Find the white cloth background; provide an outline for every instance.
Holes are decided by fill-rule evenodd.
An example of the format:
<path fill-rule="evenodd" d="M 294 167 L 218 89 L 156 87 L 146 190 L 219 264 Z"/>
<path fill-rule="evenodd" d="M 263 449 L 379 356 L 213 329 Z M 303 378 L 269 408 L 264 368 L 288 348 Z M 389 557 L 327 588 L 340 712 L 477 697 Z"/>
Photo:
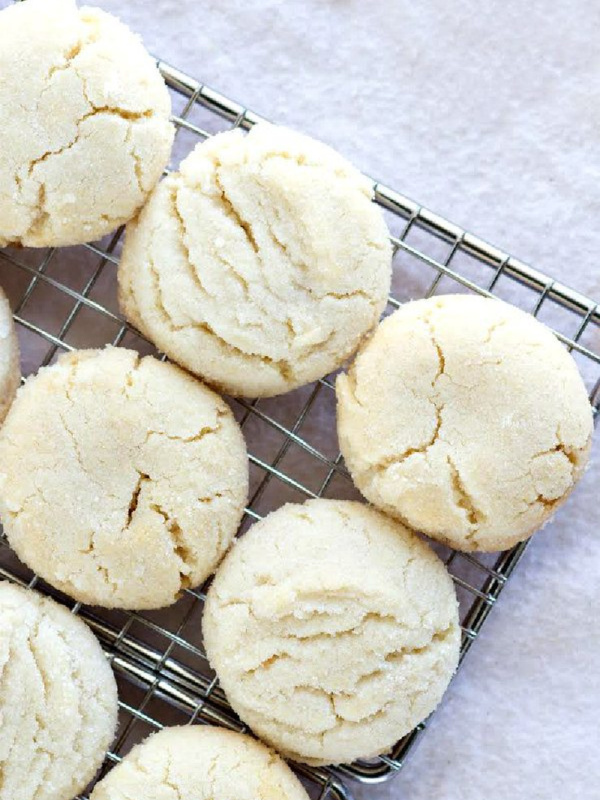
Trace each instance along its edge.
<path fill-rule="evenodd" d="M 584 0 L 483 2 L 383 0 L 159 0 L 97 0 L 140 32 L 152 52 L 275 121 L 291 125 L 332 144 L 368 173 L 552 275 L 600 299 L 600 156 L 599 3 Z M 440 713 L 396 782 L 355 793 L 359 798 L 423 800 L 481 800 L 485 795 L 499 800 L 600 799 L 600 543 L 596 485 L 600 474 L 597 458 L 573 498 L 531 546 L 449 692 Z"/>

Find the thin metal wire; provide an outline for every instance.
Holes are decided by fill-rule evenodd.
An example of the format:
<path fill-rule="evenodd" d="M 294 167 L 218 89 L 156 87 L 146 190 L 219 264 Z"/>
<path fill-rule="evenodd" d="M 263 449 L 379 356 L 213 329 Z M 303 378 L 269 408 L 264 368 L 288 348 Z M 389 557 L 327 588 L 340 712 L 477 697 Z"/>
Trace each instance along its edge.
<path fill-rule="evenodd" d="M 139 703 L 121 702 L 121 732 L 106 760 L 105 769 L 118 762 L 128 747 L 151 730 L 161 728 L 169 705 L 183 713 L 188 721 L 222 725 L 237 730 L 245 729 L 230 708 L 208 663 L 197 633 L 206 588 L 185 591 L 181 614 L 168 628 L 159 615 L 123 613 L 116 620 L 100 611 L 76 604 L 18 565 L 2 537 L 0 541 L 0 576 L 38 589 L 66 604 L 89 624 L 100 639 L 119 678 L 143 690 Z M 421 278 L 433 270 L 433 280 L 418 290 L 420 297 L 437 293 L 443 279 L 454 287 L 493 297 L 501 281 L 510 281 L 517 291 L 535 292 L 534 314 L 539 314 L 548 302 L 563 309 L 573 321 L 573 338 L 557 331 L 559 339 L 576 352 L 587 369 L 590 394 L 596 413 L 600 405 L 600 310 L 594 301 L 492 246 L 380 183 L 374 185 L 376 200 L 402 229 L 393 239 L 395 269 L 402 275 L 408 260 Z M 105 340 L 120 345 L 126 337 L 145 346 L 145 339 L 103 301 L 92 296 L 106 278 L 114 288 L 122 230 L 117 232 L 105 247 L 97 243 L 82 246 L 82 255 L 98 259 L 82 289 L 73 289 L 61 272 L 63 250 L 41 252 L 39 265 L 31 266 L 17 250 L 0 252 L 0 284 L 5 275 L 25 280 L 24 290 L 15 303 L 15 319 L 26 335 L 35 337 L 42 351 L 35 368 L 50 362 L 58 352 L 73 350 L 73 331 L 84 313 L 87 317 L 84 339 L 92 336 L 95 324 L 111 329 Z M 247 436 L 255 484 L 246 515 L 248 521 L 257 520 L 279 503 L 280 492 L 293 493 L 301 500 L 307 497 L 335 497 L 353 489 L 341 455 L 328 454 L 320 441 L 309 441 L 303 434 L 335 386 L 329 377 L 316 382 L 290 421 L 281 421 L 267 401 L 236 401 L 240 422 Z M 478 555 L 446 551 L 445 560 L 461 593 L 462 661 L 471 647 L 525 549 L 525 542 L 489 561 Z M 205 139 L 213 128 L 236 127 L 246 130 L 263 118 L 162 61 L 158 63 L 171 91 L 184 97 L 184 107 L 173 119 L 176 126 L 195 142 Z M 388 780 L 400 772 L 412 747 L 427 728 L 426 722 L 402 740 L 384 757 L 335 769 L 300 767 L 303 776 L 319 788 L 319 800 L 351 800 L 344 777 L 369 785 Z M 31 312 L 39 308 L 38 291 L 52 292 L 73 303 L 57 331 L 45 328 Z M 311 488 L 285 467 L 291 449 L 321 481 Z M 271 456 L 260 455 L 259 444 L 268 437 L 282 439 Z M 443 259 L 433 258 L 429 245 L 442 242 L 448 248 Z M 459 255 L 470 258 L 469 277 L 461 271 Z M 390 296 L 390 307 L 397 308 L 404 298 Z M 418 232 L 419 247 L 408 241 Z"/>

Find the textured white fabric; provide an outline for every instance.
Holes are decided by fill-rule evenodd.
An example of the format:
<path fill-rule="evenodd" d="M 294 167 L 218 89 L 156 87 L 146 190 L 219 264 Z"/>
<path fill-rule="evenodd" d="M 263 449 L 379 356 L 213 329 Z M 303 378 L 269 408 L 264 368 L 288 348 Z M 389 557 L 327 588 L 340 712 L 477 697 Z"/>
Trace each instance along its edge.
<path fill-rule="evenodd" d="M 411 2 L 407 0 L 166 0 L 98 0 L 103 9 L 114 12 L 143 35 L 150 50 L 276 121 L 298 128 L 335 146 L 360 168 L 584 292 L 600 298 L 600 271 L 596 260 L 600 245 L 600 157 L 597 31 L 600 25 L 600 5 L 590 0 L 470 3 L 459 0 Z M 593 454 L 590 470 L 551 526 L 533 543 L 448 694 L 446 702 L 401 775 L 389 785 L 355 792 L 360 798 L 411 800 L 549 799 L 592 800 L 598 797 L 598 714 L 600 710 L 600 544 L 596 485 L 600 476 L 598 454 Z"/>

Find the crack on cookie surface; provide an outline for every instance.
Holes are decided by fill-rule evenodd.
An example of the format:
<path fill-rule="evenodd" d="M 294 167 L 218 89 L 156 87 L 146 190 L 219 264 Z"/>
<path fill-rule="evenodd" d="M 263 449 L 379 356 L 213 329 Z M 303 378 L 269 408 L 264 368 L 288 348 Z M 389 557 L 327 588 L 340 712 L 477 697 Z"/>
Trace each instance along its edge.
<path fill-rule="evenodd" d="M 138 507 L 139 498 L 144 484 L 150 481 L 149 475 L 138 471 L 138 479 L 134 488 L 132 494 L 128 509 L 127 518 L 124 530 L 126 530 L 130 525 L 134 515 Z"/>
<path fill-rule="evenodd" d="M 155 309 L 168 329 L 173 332 L 188 330 L 197 330 L 209 336 L 214 340 L 218 347 L 234 355 L 240 356 L 246 360 L 271 367 L 276 370 L 286 382 L 292 381 L 293 377 L 291 365 L 284 360 L 276 361 L 266 356 L 246 351 L 234 345 L 222 336 L 207 322 L 190 322 L 182 324 L 176 323 L 165 306 L 162 291 L 160 285 L 160 274 L 155 266 L 152 257 L 148 256 L 148 267 L 155 289 L 154 299 L 155 303 Z M 194 272 L 197 282 L 198 276 L 190 263 L 190 269 Z M 212 380 L 213 385 L 218 385 L 217 381 Z"/>
<path fill-rule="evenodd" d="M 451 483 L 453 493 L 457 507 L 463 510 L 470 528 L 464 535 L 467 542 L 475 542 L 480 525 L 485 522 L 487 516 L 476 504 L 473 497 L 467 490 L 458 468 L 452 457 L 448 453 L 447 458 L 447 462 L 450 469 Z"/>
<path fill-rule="evenodd" d="M 48 211 L 46 199 L 47 189 L 44 182 L 35 180 L 37 168 L 53 157 L 62 155 L 77 146 L 81 141 L 83 135 L 81 131 L 82 126 L 90 120 L 102 116 L 110 116 L 122 119 L 129 123 L 129 128 L 125 138 L 125 143 L 132 142 L 133 126 L 136 120 L 149 118 L 153 112 L 136 113 L 109 107 L 92 107 L 92 110 L 84 114 L 76 123 L 76 133 L 70 141 L 53 150 L 44 153 L 29 164 L 26 179 L 38 183 L 38 196 L 33 217 L 27 229 L 15 239 L 7 240 L 5 246 L 25 243 L 40 236 L 47 225 L 51 220 L 51 215 Z M 133 160 L 138 188 L 141 194 L 147 194 L 142 185 L 141 160 L 132 143 L 130 154 Z M 121 221 L 121 217 L 112 218 L 107 215 L 99 215 L 112 223 L 113 219 Z M 21 193 L 23 191 L 23 178 L 19 177 Z"/>

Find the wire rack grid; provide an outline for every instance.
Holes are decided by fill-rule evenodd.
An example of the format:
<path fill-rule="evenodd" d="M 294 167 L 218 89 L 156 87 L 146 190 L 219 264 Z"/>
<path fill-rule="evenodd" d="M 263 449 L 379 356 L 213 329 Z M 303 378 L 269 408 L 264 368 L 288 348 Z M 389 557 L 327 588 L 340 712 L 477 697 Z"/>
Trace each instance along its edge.
<path fill-rule="evenodd" d="M 120 723 L 117 738 L 103 766 L 102 775 L 148 733 L 170 724 L 201 722 L 245 730 L 230 708 L 207 662 L 200 635 L 204 590 L 188 590 L 174 607 L 153 613 L 108 612 L 84 607 L 46 585 L 22 565 L 1 538 L 0 543 L 0 575 L 55 597 L 81 616 L 98 635 L 114 667 L 120 683 Z M 406 300 L 451 292 L 470 292 L 503 298 L 529 311 L 551 326 L 576 359 L 588 386 L 595 415 L 600 407 L 600 310 L 594 301 L 537 271 L 383 185 L 375 183 L 375 197 L 387 217 L 394 247 L 394 278 L 388 313 Z M 109 343 L 135 348 L 144 354 L 154 352 L 150 344 L 121 317 L 116 300 L 116 271 L 122 240 L 122 230 L 99 242 L 75 248 L 0 251 L 0 280 L 10 297 L 20 337 L 25 375 L 53 362 L 61 352 Z M 251 496 L 241 530 L 284 502 L 316 497 L 358 498 L 344 465 L 335 436 L 333 383 L 331 376 L 281 398 L 257 401 L 231 400 L 232 406 L 247 438 L 251 465 Z M 174 161 L 185 155 L 199 140 L 232 127 L 248 129 L 262 118 L 162 61 L 158 64 L 171 91 L 177 132 Z M 522 544 L 500 555 L 474 555 L 438 548 L 453 576 L 461 604 L 462 662 L 527 546 Z M 351 798 L 346 778 L 368 785 L 385 781 L 399 773 L 411 748 L 426 728 L 426 722 L 404 738 L 386 756 L 333 769 L 299 767 L 311 795 L 319 800 Z"/>

